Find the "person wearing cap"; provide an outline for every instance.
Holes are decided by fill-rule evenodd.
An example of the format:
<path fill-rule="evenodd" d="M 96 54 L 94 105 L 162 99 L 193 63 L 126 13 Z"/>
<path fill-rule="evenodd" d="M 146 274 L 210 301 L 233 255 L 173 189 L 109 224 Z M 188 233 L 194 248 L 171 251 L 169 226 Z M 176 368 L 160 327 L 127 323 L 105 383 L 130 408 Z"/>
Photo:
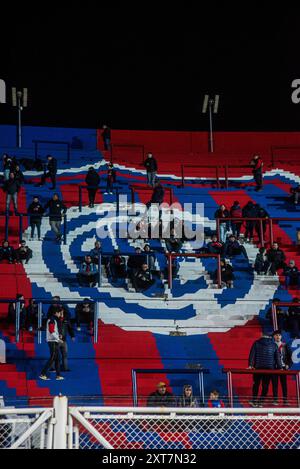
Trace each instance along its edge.
<path fill-rule="evenodd" d="M 49 189 L 53 190 L 56 188 L 56 184 L 57 164 L 57 160 L 51 155 L 47 155 L 47 171 L 42 175 L 41 180 L 39 186 L 43 186 L 44 185 L 47 178 L 51 178 L 50 179 L 52 183 L 52 187 Z"/>
<path fill-rule="evenodd" d="M 253 370 L 268 370 L 281 369 L 281 363 L 280 354 L 277 345 L 273 342 L 273 337 L 265 334 L 263 334 L 261 338 L 255 341 L 251 348 L 248 362 L 249 364 L 248 369 Z M 268 374 L 259 373 L 253 375 L 252 401 L 248 402 L 254 407 L 262 406 L 265 399 L 268 393 L 269 386 L 272 375 Z M 258 399 L 258 393 L 261 382 L 262 384 L 260 403 Z"/>
<path fill-rule="evenodd" d="M 177 406 L 180 407 L 189 407 L 194 408 L 199 406 L 197 399 L 193 396 L 193 389 L 191 385 L 187 384 L 183 386 L 183 391 L 182 395 L 178 400 Z"/>
<path fill-rule="evenodd" d="M 156 159 L 154 158 L 152 153 L 148 153 L 146 160 L 144 162 L 144 167 L 146 168 L 147 174 L 147 181 L 150 186 L 154 187 L 156 176 L 158 168 Z"/>
<path fill-rule="evenodd" d="M 95 307 L 94 309 L 94 304 L 90 299 L 86 298 L 85 298 L 82 303 L 78 303 L 76 306 L 75 311 L 75 317 L 77 329 L 77 331 L 81 331 L 81 324 L 84 323 L 88 324 L 91 333 L 93 330 L 94 315 Z"/>
<path fill-rule="evenodd" d="M 41 238 L 41 224 L 42 218 L 44 211 L 44 209 L 41 204 L 38 196 L 34 196 L 33 201 L 29 206 L 27 211 L 29 216 L 30 216 L 31 236 L 31 240 L 33 240 L 34 239 L 35 227 L 37 228 L 38 239 L 40 242 Z"/>
<path fill-rule="evenodd" d="M 280 330 L 275 330 L 272 335 L 274 341 L 278 348 L 280 354 L 281 368 L 279 369 L 285 370 L 289 370 L 293 364 L 292 357 L 292 352 L 290 348 L 286 343 L 282 341 L 282 335 Z M 283 402 L 286 406 L 288 403 L 288 399 L 287 376 L 283 374 L 281 375 L 272 375 L 273 400 L 273 405 L 278 405 L 278 381 L 280 380 L 283 398 Z"/>
<path fill-rule="evenodd" d="M 175 399 L 173 394 L 171 392 L 167 391 L 167 387 L 165 382 L 159 382 L 157 385 L 157 390 L 149 395 L 147 402 L 147 406 L 150 407 L 175 407 L 176 405 Z"/>
<path fill-rule="evenodd" d="M 27 265 L 32 256 L 32 250 L 26 245 L 26 241 L 24 240 L 22 240 L 19 245 L 19 247 L 15 252 L 17 263 L 22 263 L 24 260 Z"/>
<path fill-rule="evenodd" d="M 89 205 L 90 209 L 94 207 L 95 199 L 97 191 L 97 187 L 99 186 L 100 181 L 100 177 L 95 168 L 91 167 L 90 167 L 86 176 L 85 181 L 87 185 L 88 189 Z"/>

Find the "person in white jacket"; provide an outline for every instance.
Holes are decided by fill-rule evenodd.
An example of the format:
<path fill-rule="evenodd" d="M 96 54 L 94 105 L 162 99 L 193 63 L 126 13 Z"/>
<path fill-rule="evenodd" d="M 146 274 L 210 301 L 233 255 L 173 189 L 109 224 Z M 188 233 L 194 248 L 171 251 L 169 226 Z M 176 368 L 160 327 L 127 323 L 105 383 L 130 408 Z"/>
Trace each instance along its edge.
<path fill-rule="evenodd" d="M 56 375 L 56 380 L 62 380 L 64 379 L 60 374 L 59 345 L 62 341 L 62 337 L 60 329 L 61 325 L 61 321 L 59 320 L 61 313 L 60 309 L 58 307 L 52 317 L 48 319 L 46 329 L 46 339 L 48 343 L 50 352 L 50 357 L 40 374 L 39 378 L 43 380 L 47 380 L 51 379 L 47 375 L 47 373 L 52 366 L 55 365 Z"/>

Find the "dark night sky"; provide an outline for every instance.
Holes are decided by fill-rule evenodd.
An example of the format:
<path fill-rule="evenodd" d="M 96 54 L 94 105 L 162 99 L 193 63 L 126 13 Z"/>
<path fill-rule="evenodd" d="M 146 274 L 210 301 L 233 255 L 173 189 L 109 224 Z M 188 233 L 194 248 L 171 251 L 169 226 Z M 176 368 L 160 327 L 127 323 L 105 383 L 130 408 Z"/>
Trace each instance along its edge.
<path fill-rule="evenodd" d="M 166 11 L 157 6 L 95 9 L 80 1 L 79 6 L 70 8 L 44 7 L 26 16 L 21 12 L 3 41 L 1 76 L 10 85 L 28 86 L 30 94 L 30 108 L 23 113 L 24 123 L 38 125 L 96 127 L 105 122 L 114 128 L 185 129 L 189 130 L 206 129 L 208 119 L 201 114 L 203 95 L 208 92 L 221 94 L 221 108 L 216 124 L 218 130 L 300 130 L 300 106 L 291 103 L 291 83 L 294 78 L 300 78 L 300 64 L 298 48 L 300 43 L 299 11 L 292 8 L 270 11 L 270 7 L 244 7 L 239 10 L 222 7 L 209 8 L 175 7 Z M 15 121 L 13 111 L 7 104 L 0 108 L 0 123 L 11 123 Z"/>

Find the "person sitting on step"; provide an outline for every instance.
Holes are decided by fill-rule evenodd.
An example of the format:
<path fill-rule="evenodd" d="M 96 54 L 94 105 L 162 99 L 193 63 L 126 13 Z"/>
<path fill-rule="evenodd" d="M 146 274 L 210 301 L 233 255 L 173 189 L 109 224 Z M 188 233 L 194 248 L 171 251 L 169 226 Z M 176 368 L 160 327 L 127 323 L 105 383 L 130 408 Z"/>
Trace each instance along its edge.
<path fill-rule="evenodd" d="M 126 261 L 124 257 L 120 255 L 120 253 L 119 249 L 114 249 L 114 253 L 111 257 L 108 264 L 108 274 L 112 279 L 112 281 L 116 281 L 118 279 L 124 279 L 128 276 L 127 275 Z"/>
<path fill-rule="evenodd" d="M 268 269 L 271 275 L 276 275 L 278 269 L 282 269 L 286 267 L 285 261 L 286 257 L 283 251 L 279 248 L 278 243 L 274 242 L 270 250 L 267 251 Z"/>
<path fill-rule="evenodd" d="M 78 275 L 79 285 L 84 286 L 95 287 L 97 282 L 98 276 L 98 269 L 96 265 L 92 262 L 92 260 L 91 256 L 85 256 L 83 263 L 81 264 L 80 271 Z"/>
<path fill-rule="evenodd" d="M 2 246 L 0 248 L 0 262 L 4 260 L 7 260 L 10 264 L 14 263 L 15 259 L 16 259 L 15 250 L 10 245 L 8 241 L 6 240 L 2 242 Z"/>
<path fill-rule="evenodd" d="M 207 245 L 207 252 L 211 254 L 218 254 L 223 255 L 224 251 L 224 244 L 222 241 L 218 241 L 218 239 L 217 235 L 213 235 L 210 242 Z"/>
<path fill-rule="evenodd" d="M 143 264 L 134 274 L 132 278 L 133 284 L 136 291 L 137 292 L 141 292 L 145 291 L 152 286 L 155 282 L 155 281 L 152 277 L 151 273 L 147 264 Z"/>
<path fill-rule="evenodd" d="M 266 253 L 266 249 L 261 247 L 260 249 L 259 247 L 259 252 L 257 253 L 254 265 L 254 269 L 257 274 L 259 275 L 266 274 L 268 269 L 268 262 Z"/>
<path fill-rule="evenodd" d="M 245 247 L 241 245 L 234 235 L 230 235 L 228 240 L 226 241 L 224 249 L 224 255 L 227 257 L 233 257 L 237 255 L 243 254 L 246 259 L 248 259 L 248 256 Z"/>
<path fill-rule="evenodd" d="M 220 263 L 221 265 L 221 279 L 222 285 L 226 286 L 228 288 L 233 288 L 233 281 L 235 278 L 233 271 L 233 267 L 223 259 L 222 259 Z M 214 274 L 214 282 L 217 283 L 218 279 L 218 270 L 216 270 Z"/>
<path fill-rule="evenodd" d="M 300 286 L 300 274 L 299 270 L 295 264 L 295 260 L 290 260 L 288 265 L 284 268 L 285 282 L 285 286 L 287 290 L 290 286 L 297 286 L 298 289 Z"/>
<path fill-rule="evenodd" d="M 15 252 L 17 263 L 21 263 L 25 262 L 27 265 L 32 256 L 32 250 L 26 245 L 26 241 L 24 240 L 22 240 L 19 245 L 19 247 Z"/>

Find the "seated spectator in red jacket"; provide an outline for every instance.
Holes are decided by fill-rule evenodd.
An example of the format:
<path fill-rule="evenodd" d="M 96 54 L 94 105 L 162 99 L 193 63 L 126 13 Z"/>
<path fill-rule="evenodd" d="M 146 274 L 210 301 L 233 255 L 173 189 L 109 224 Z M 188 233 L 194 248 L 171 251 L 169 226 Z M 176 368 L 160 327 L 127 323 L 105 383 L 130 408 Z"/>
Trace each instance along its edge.
<path fill-rule="evenodd" d="M 298 269 L 295 264 L 295 260 L 290 260 L 289 264 L 284 269 L 285 281 L 285 285 L 287 289 L 291 286 L 295 286 L 300 287 L 300 273 Z"/>
<path fill-rule="evenodd" d="M 218 254 L 223 255 L 224 249 L 224 244 L 222 241 L 218 241 L 217 235 L 213 235 L 211 240 L 207 245 L 207 252 L 213 254 Z"/>
<path fill-rule="evenodd" d="M 208 407 L 213 408 L 224 408 L 225 406 L 224 402 L 220 399 L 220 396 L 219 391 L 215 390 L 213 390 L 210 392 L 210 396 L 208 402 Z"/>
<path fill-rule="evenodd" d="M 279 249 L 278 243 L 273 243 L 272 248 L 267 251 L 268 269 L 272 275 L 276 275 L 277 270 L 286 266 L 285 261 L 286 257 L 284 253 L 281 249 Z"/>
<path fill-rule="evenodd" d="M 10 246 L 8 241 L 3 241 L 2 243 L 2 247 L 0 247 L 0 261 L 7 260 L 10 264 L 14 263 L 15 259 L 16 259 L 15 250 Z"/>

